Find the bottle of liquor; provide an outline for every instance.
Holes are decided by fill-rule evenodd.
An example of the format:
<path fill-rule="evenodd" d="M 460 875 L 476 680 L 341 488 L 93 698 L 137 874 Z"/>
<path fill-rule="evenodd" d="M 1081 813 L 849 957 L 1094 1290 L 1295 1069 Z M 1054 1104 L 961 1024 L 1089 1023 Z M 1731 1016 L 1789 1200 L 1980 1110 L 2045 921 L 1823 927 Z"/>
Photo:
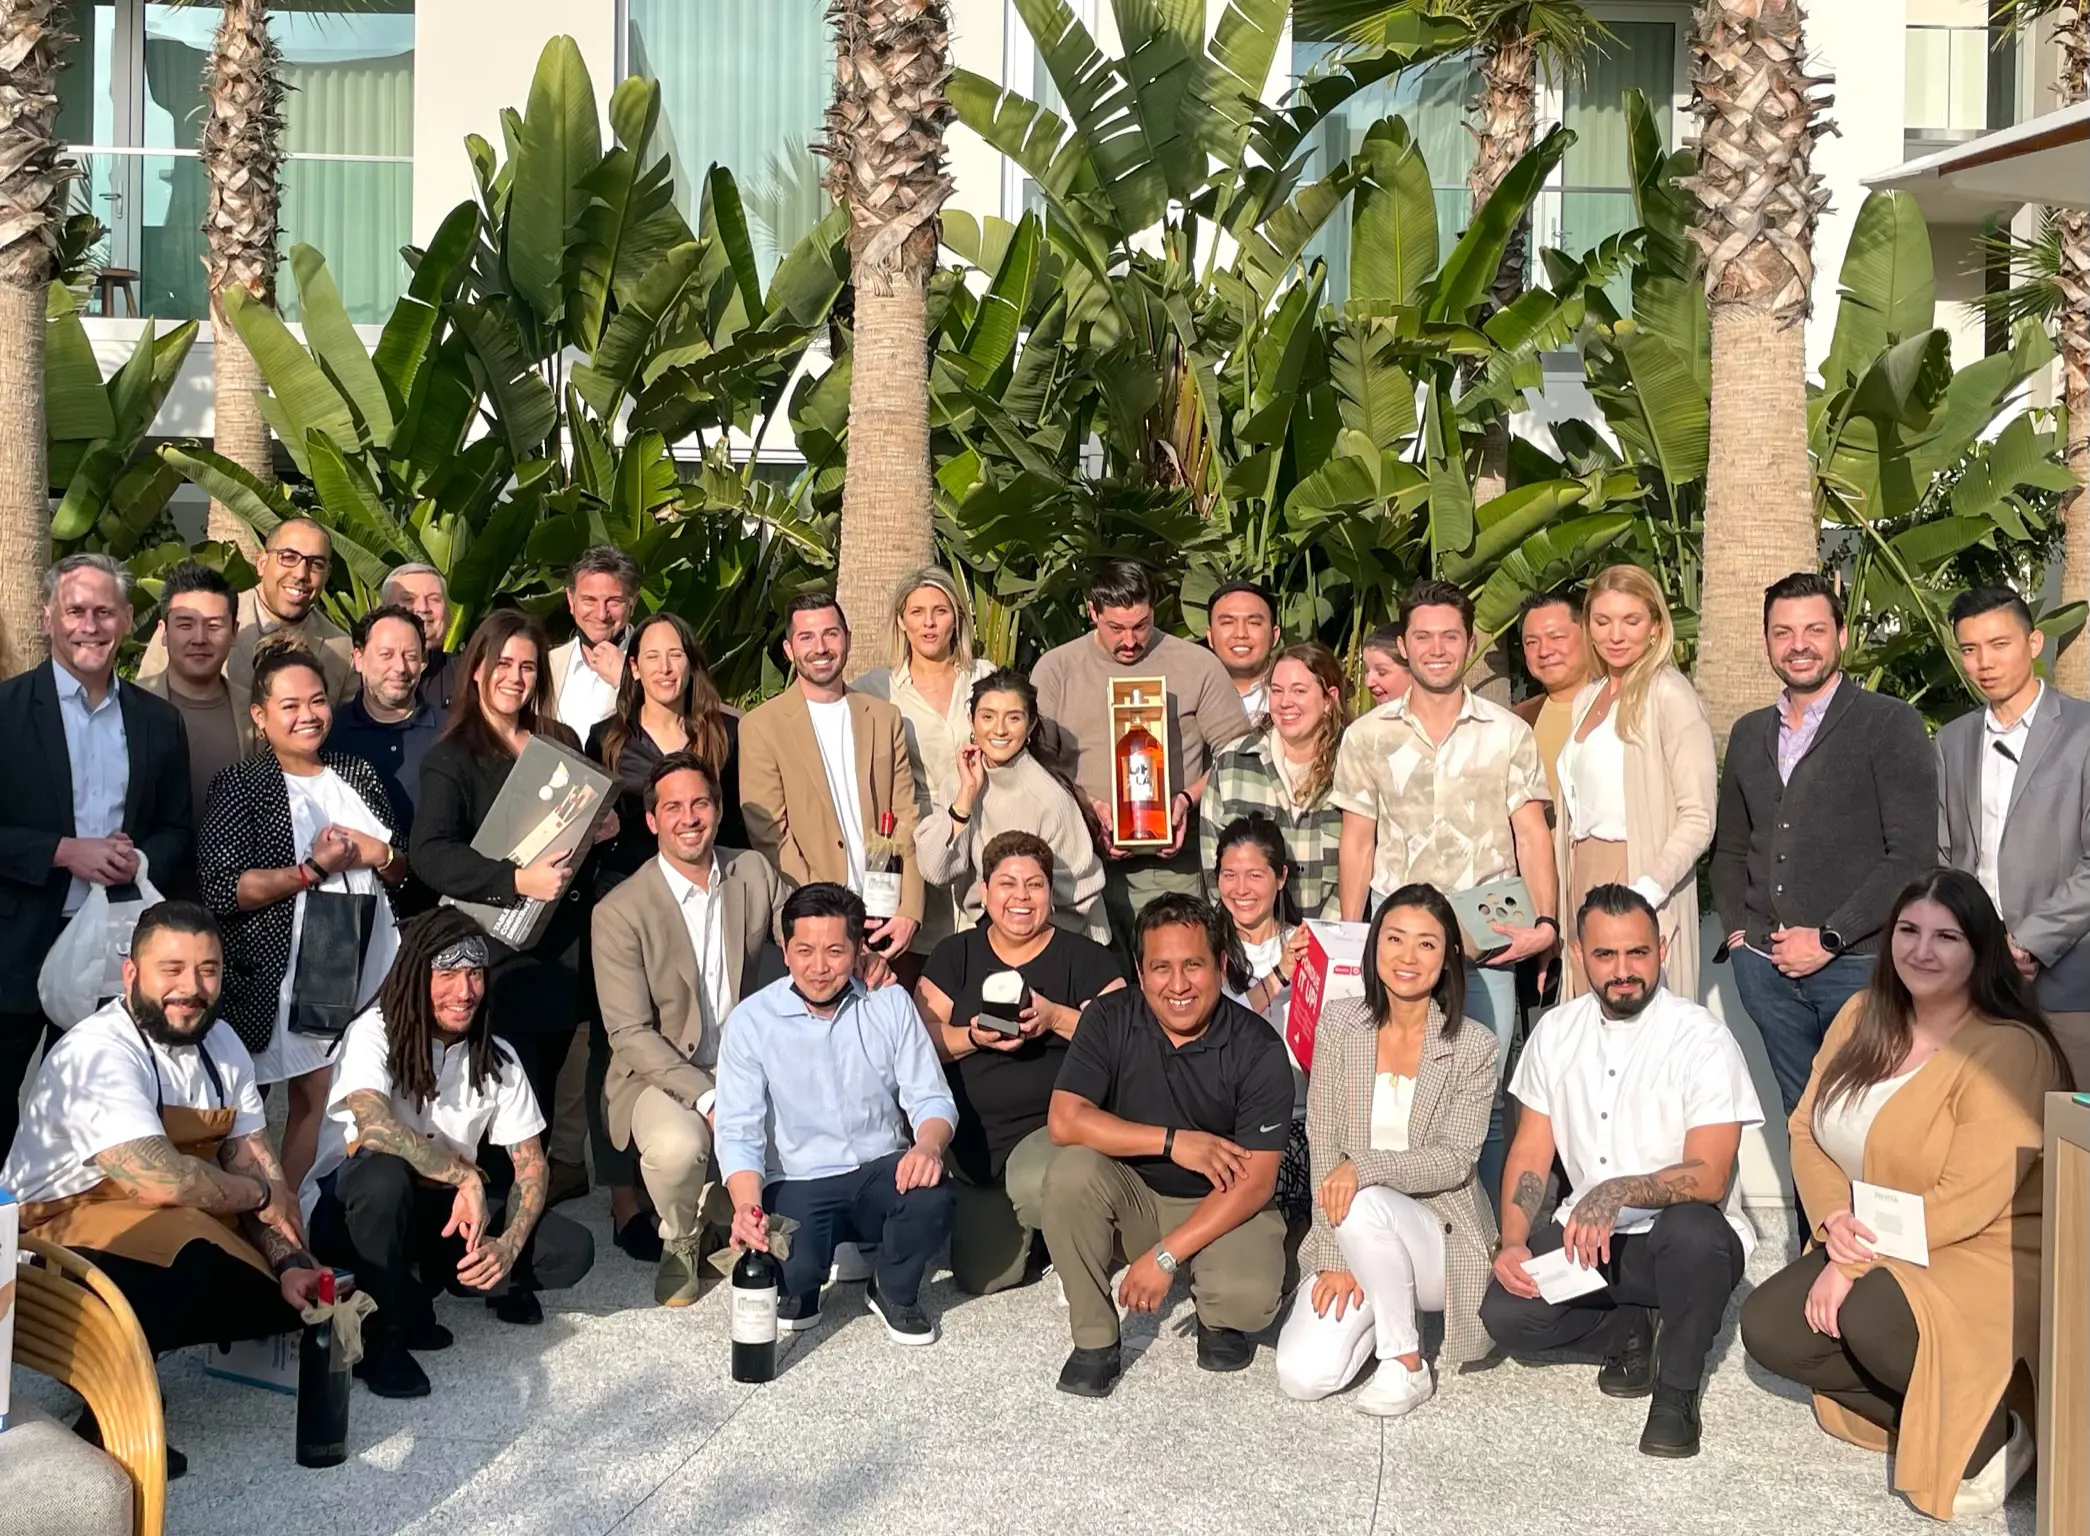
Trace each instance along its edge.
<path fill-rule="evenodd" d="M 868 919 L 875 923 L 897 916 L 899 912 L 905 851 L 894 834 L 896 822 L 894 813 L 888 810 L 880 814 L 877 834 L 866 840 L 864 889 L 862 894 Z"/>
<path fill-rule="evenodd" d="M 1119 843 L 1167 843 L 1171 834 L 1168 800 L 1161 745 L 1146 724 L 1145 716 L 1135 714 L 1116 747 L 1116 779 L 1115 832 Z M 1135 689 L 1129 702 L 1134 709 L 1147 707 L 1143 695 Z"/>
<path fill-rule="evenodd" d="M 346 1460 L 351 1373 L 331 1319 L 304 1327 L 301 1340 L 297 1399 L 295 1455 L 298 1464 L 312 1469 L 337 1466 Z M 318 1297 L 321 1304 L 330 1305 L 336 1300 L 336 1277 L 331 1270 L 321 1272 Z"/>
<path fill-rule="evenodd" d="M 775 1378 L 779 1326 L 778 1313 L 781 1266 L 772 1255 L 749 1247 L 743 1251 L 730 1276 L 730 1329 L 732 1344 L 731 1378 L 734 1382 L 760 1384 Z"/>

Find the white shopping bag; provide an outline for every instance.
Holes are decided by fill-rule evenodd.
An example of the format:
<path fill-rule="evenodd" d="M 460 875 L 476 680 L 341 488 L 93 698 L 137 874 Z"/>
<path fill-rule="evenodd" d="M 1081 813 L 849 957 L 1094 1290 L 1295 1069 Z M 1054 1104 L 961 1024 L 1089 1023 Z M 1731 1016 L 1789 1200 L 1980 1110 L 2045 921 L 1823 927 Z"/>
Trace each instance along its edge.
<path fill-rule="evenodd" d="M 138 850 L 137 899 L 111 900 L 108 888 L 95 884 L 49 951 L 39 976 L 39 997 L 45 1016 L 61 1030 L 71 1027 L 123 992 L 122 963 L 129 953 L 133 931 L 142 912 L 163 899 L 148 878 L 148 857 Z"/>

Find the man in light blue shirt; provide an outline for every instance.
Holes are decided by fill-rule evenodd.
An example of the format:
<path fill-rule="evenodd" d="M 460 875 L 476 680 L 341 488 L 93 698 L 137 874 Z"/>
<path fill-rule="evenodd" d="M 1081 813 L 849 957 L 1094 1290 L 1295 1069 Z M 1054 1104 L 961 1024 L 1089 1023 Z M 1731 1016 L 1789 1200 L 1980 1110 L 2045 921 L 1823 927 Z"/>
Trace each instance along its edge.
<path fill-rule="evenodd" d="M 819 1321 L 819 1290 L 838 1242 L 878 1247 L 878 1261 L 866 1297 L 895 1343 L 933 1344 L 937 1332 L 918 1303 L 927 1263 L 949 1234 L 956 1202 L 942 1164 L 958 1115 L 926 1030 L 903 988 L 866 989 L 854 976 L 867 924 L 862 898 L 837 883 L 813 882 L 800 887 L 783 903 L 781 923 L 788 976 L 745 998 L 728 1017 L 720 1050 L 714 1112 L 715 1154 L 734 1206 L 734 1243 L 767 1251 L 769 1211 L 798 1222 L 783 1269 L 780 1324 L 787 1331 L 804 1331 Z"/>

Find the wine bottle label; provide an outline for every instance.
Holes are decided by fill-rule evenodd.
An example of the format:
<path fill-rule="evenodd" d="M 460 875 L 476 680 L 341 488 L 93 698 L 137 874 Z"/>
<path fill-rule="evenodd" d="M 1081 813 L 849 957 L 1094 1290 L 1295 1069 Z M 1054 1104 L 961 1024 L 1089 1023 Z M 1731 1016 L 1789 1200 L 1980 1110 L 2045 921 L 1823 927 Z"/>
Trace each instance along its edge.
<path fill-rule="evenodd" d="M 867 871 L 864 877 L 863 898 L 867 916 L 873 920 L 890 919 L 898 914 L 901 896 L 902 876 L 897 870 L 883 871 Z"/>
<path fill-rule="evenodd" d="M 755 1345 L 773 1343 L 778 1339 L 778 1290 L 774 1287 L 754 1289 L 731 1286 L 730 1330 L 732 1343 Z"/>
<path fill-rule="evenodd" d="M 1126 775 L 1127 797 L 1132 804 L 1158 803 L 1160 797 L 1157 785 L 1156 763 L 1152 754 L 1136 751 L 1126 759 Z"/>

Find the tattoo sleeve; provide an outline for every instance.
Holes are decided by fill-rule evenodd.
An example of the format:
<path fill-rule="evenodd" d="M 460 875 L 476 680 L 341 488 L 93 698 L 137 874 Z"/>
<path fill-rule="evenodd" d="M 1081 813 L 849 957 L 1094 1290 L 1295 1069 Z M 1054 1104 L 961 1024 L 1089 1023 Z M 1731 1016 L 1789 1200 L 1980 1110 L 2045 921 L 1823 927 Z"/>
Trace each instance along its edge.
<path fill-rule="evenodd" d="M 532 1136 L 509 1150 L 516 1178 L 510 1193 L 500 1241 L 509 1246 L 511 1257 L 518 1252 L 544 1211 L 548 1191 L 549 1167 L 540 1138 Z"/>
<path fill-rule="evenodd" d="M 483 1176 L 480 1170 L 469 1160 L 423 1136 L 401 1123 L 384 1097 L 373 1090 L 359 1090 L 350 1094 L 345 1102 L 356 1122 L 359 1146 L 398 1157 L 421 1176 L 456 1187 Z"/>
<path fill-rule="evenodd" d="M 91 1160 L 104 1176 L 135 1199 L 149 1205 L 184 1208 L 229 1215 L 255 1211 L 257 1181 L 267 1187 L 259 1173 L 239 1173 L 180 1152 L 165 1135 L 142 1138 L 103 1150 Z"/>
<path fill-rule="evenodd" d="M 220 1147 L 220 1162 L 227 1170 L 263 1181 L 270 1190 L 270 1202 L 259 1211 L 243 1214 L 240 1223 L 243 1231 L 273 1266 L 304 1254 L 304 1240 L 295 1193 L 289 1190 L 283 1170 L 265 1136 L 259 1133 L 229 1139 Z"/>
<path fill-rule="evenodd" d="M 1544 1195 L 1544 1180 L 1537 1174 L 1527 1170 L 1520 1175 L 1511 1198 L 1511 1205 L 1523 1213 L 1528 1223 L 1535 1223 Z"/>
<path fill-rule="evenodd" d="M 1700 1188 L 1700 1176 L 1708 1170 L 1702 1159 L 1691 1158 L 1649 1174 L 1616 1177 L 1598 1184 L 1576 1203 L 1571 1220 L 1582 1225 L 1611 1225 L 1622 1208 L 1657 1209 L 1706 1198 Z"/>

